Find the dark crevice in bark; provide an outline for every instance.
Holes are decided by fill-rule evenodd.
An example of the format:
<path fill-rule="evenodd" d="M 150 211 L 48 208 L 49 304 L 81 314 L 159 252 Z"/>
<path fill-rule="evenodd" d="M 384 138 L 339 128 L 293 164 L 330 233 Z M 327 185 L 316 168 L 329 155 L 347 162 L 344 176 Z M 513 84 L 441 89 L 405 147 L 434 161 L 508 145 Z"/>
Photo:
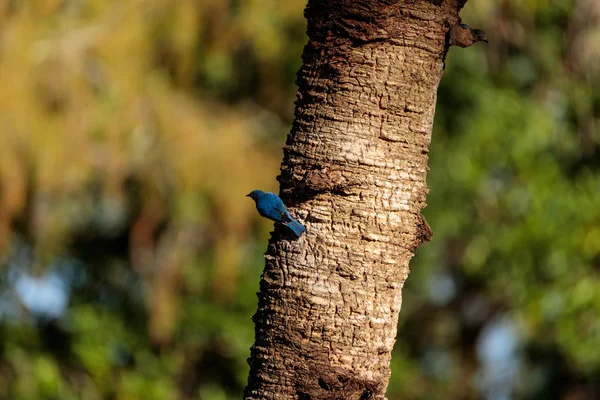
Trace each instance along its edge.
<path fill-rule="evenodd" d="M 363 399 L 373 399 L 376 393 L 381 392 L 384 383 L 363 379 L 345 371 L 332 369 L 321 351 L 312 354 L 311 365 L 306 371 L 303 371 L 303 378 L 297 382 L 295 389 L 299 399 L 313 400 L 320 399 L 340 400 Z"/>
<path fill-rule="evenodd" d="M 282 195 L 286 198 L 291 197 L 292 192 L 297 194 L 296 198 L 289 200 L 301 202 L 309 200 L 319 195 L 328 193 L 334 195 L 344 196 L 349 196 L 355 193 L 360 186 L 361 182 L 345 176 L 343 172 L 343 166 L 337 166 L 333 164 L 326 166 L 316 163 L 311 163 L 306 161 L 302 163 L 302 169 L 297 167 L 293 170 L 282 167 L 282 173 L 276 178 L 279 182 L 295 183 L 290 186 L 294 189 L 283 190 Z"/>

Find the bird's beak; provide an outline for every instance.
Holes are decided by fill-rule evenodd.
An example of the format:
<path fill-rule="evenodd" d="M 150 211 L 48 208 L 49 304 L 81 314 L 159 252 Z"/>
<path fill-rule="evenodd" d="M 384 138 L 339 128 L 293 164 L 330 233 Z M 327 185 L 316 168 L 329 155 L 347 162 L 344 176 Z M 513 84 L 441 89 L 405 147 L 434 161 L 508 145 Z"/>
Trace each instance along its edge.
<path fill-rule="evenodd" d="M 489 43 L 487 39 L 483 39 L 483 40 L 485 43 Z"/>
<path fill-rule="evenodd" d="M 250 193 L 245 196 L 247 197 L 251 197 L 251 193 Z"/>

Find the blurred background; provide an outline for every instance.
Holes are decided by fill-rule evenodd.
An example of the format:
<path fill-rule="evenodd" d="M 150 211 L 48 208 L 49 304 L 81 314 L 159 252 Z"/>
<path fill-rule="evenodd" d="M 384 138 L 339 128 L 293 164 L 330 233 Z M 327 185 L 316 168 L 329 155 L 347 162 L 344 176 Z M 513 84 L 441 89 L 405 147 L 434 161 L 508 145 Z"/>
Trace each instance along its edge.
<path fill-rule="evenodd" d="M 258 284 L 271 223 L 260 218 L 245 194 L 255 188 L 276 191 L 282 148 L 293 118 L 294 82 L 305 40 L 304 0 L 273 1 L 57 0 L 20 1 L 0 0 L 0 383 L 0 399 L 185 399 L 222 400 L 239 399 L 246 383 Z M 463 22 L 486 30 L 491 43 L 450 51 L 439 93 L 430 162 L 428 207 L 423 211 L 434 231 L 433 241 L 419 248 L 406 286 L 388 396 L 396 399 L 600 399 L 600 3 L 596 0 L 471 0 L 462 12 Z"/>

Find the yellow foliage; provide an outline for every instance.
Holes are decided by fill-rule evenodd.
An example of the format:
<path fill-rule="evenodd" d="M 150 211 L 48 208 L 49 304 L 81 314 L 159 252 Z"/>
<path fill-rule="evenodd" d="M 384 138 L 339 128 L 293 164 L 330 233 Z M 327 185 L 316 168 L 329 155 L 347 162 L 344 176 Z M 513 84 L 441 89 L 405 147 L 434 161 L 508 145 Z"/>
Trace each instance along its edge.
<path fill-rule="evenodd" d="M 242 259 L 238 253 L 250 236 L 250 220 L 257 217 L 253 205 L 243 196 L 254 188 L 274 189 L 280 155 L 263 142 L 264 131 L 274 127 L 261 116 L 266 113 L 254 104 L 232 107 L 214 102 L 197 90 L 195 79 L 205 60 L 197 58 L 199 46 L 206 58 L 237 45 L 238 31 L 244 31 L 244 21 L 227 30 L 232 18 L 227 1 L 202 5 L 190 0 L 164 2 L 159 0 L 66 2 L 48 0 L 38 4 L 19 2 L 17 6 L 0 8 L 0 93 L 0 254 L 6 254 L 12 235 L 12 223 L 18 218 L 27 221 L 26 232 L 33 240 L 40 265 L 62 251 L 80 231 L 92 229 L 116 229 L 132 218 L 131 258 L 134 267 L 158 297 L 149 303 L 151 326 L 158 341 L 169 337 L 182 265 L 203 247 L 216 252 L 216 262 L 231 279 Z M 133 211 L 129 191 L 132 179 L 140 185 L 140 202 Z M 157 240 L 153 235 L 164 222 L 167 227 Z M 266 51 L 273 58 L 282 46 L 273 42 L 276 49 Z M 208 24 L 215 24 L 224 34 L 207 29 Z M 231 286 L 223 291 L 231 294 L 235 282 L 220 283 Z"/>

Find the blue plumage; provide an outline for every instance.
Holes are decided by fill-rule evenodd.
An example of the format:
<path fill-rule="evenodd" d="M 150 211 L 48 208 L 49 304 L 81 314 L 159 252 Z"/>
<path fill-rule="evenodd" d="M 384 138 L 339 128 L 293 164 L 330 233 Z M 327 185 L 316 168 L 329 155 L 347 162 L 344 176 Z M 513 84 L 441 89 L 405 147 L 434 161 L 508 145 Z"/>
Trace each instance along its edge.
<path fill-rule="evenodd" d="M 292 230 L 297 237 L 300 237 L 306 229 L 303 225 L 292 217 L 291 216 L 281 199 L 276 195 L 270 192 L 264 192 L 260 190 L 254 190 L 246 196 L 255 200 L 257 211 L 262 216 L 285 225 Z"/>

